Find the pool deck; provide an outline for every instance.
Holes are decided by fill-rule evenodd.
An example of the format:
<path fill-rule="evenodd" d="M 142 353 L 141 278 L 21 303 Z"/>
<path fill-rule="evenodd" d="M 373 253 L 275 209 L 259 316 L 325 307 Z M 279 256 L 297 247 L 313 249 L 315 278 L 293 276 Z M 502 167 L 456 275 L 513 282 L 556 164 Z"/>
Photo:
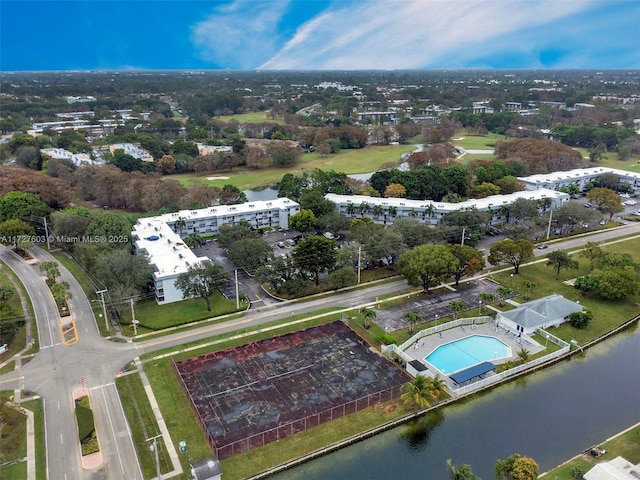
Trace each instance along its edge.
<path fill-rule="evenodd" d="M 452 328 L 441 332 L 441 337 L 438 333 L 423 337 L 411 346 L 405 350 L 406 354 L 426 365 L 431 374 L 437 373 L 446 380 L 451 387 L 454 383 L 446 376 L 450 373 L 442 373 L 423 359 L 435 349 L 441 345 L 473 335 L 482 335 L 496 338 L 510 347 L 512 352 L 512 356 L 510 360 L 519 361 L 517 353 L 523 346 L 532 355 L 541 351 L 546 350 L 544 346 L 539 344 L 530 338 L 523 335 L 521 339 L 513 335 L 513 331 L 507 334 L 505 329 L 501 328 L 497 333 L 493 323 L 485 323 L 485 324 Z M 503 363 L 510 359 L 499 359 L 496 361 L 489 359 L 492 363 L 497 364 Z"/>

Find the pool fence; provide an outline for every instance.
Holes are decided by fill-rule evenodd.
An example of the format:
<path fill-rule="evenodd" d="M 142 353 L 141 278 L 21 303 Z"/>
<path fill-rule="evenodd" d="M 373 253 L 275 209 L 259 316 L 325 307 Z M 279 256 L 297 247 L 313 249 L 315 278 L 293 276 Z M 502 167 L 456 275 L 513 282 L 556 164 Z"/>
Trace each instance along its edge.
<path fill-rule="evenodd" d="M 455 386 L 445 385 L 446 392 L 453 397 L 458 397 L 499 382 L 557 358 L 566 354 L 571 349 L 569 344 L 539 327 L 535 332 L 560 348 L 551 353 L 503 371 L 498 372 L 463 386 Z M 458 319 L 419 331 L 401 345 L 384 345 L 381 352 L 393 360 L 399 359 L 401 363 L 407 365 L 407 372 L 414 376 L 418 374 L 425 375 L 429 374 L 416 372 L 408 363 L 416 359 L 404 352 L 422 338 L 426 336 L 436 334 L 443 331 L 460 326 L 475 325 L 483 324 L 494 320 L 491 316 Z"/>

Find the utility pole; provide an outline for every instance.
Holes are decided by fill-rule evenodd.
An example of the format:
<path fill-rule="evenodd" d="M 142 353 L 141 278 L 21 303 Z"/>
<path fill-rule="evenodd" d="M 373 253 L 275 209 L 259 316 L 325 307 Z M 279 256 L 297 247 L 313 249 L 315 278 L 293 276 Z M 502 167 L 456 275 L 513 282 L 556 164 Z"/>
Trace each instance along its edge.
<path fill-rule="evenodd" d="M 357 273 L 357 283 L 360 284 L 361 280 L 361 246 L 358 246 L 358 254 Z"/>
<path fill-rule="evenodd" d="M 240 307 L 239 298 L 239 294 L 238 275 L 238 269 L 236 268 L 234 272 L 235 273 L 235 277 L 236 303 L 236 308 L 239 309 Z"/>
<path fill-rule="evenodd" d="M 106 289 L 102 289 L 104 290 L 96 291 L 96 294 L 99 294 L 101 297 L 101 301 L 103 309 L 103 313 L 105 320 L 105 327 L 107 331 L 109 331 L 109 327 L 107 317 L 106 307 L 104 297 L 104 293 L 108 292 L 107 291 Z"/>
<path fill-rule="evenodd" d="M 134 308 L 134 301 L 132 297 L 130 300 L 132 318 L 132 322 L 134 329 L 134 337 L 138 336 L 137 335 L 137 325 L 138 321 L 135 319 Z"/>
<path fill-rule="evenodd" d="M 158 480 L 162 480 L 160 466 L 159 461 L 159 457 L 157 445 L 157 438 L 162 437 L 162 433 L 153 437 L 148 438 L 144 441 L 150 442 L 148 441 L 153 441 L 153 443 L 150 447 L 151 451 L 155 452 L 154 453 L 155 460 L 157 473 L 157 478 Z"/>
<path fill-rule="evenodd" d="M 47 222 L 46 217 L 43 217 L 45 230 L 45 234 L 47 243 L 47 249 L 49 250 L 51 249 L 49 237 Z"/>
<path fill-rule="evenodd" d="M 550 233 L 552 221 L 553 210 L 550 211 L 550 216 L 548 225 L 546 239 L 548 240 L 550 236 Z"/>

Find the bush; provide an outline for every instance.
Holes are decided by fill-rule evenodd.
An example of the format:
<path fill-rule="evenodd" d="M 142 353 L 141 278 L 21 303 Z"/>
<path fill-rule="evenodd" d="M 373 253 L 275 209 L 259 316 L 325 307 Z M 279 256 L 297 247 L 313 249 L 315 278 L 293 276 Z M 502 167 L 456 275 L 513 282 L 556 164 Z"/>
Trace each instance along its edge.
<path fill-rule="evenodd" d="M 99 450 L 99 445 L 97 440 L 97 436 L 94 430 L 90 435 L 81 442 L 81 450 L 83 456 L 98 452 Z"/>
<path fill-rule="evenodd" d="M 388 334 L 384 334 L 376 336 L 376 340 L 380 342 L 382 344 L 388 345 L 393 344 L 398 344 L 398 340 L 392 335 Z"/>
<path fill-rule="evenodd" d="M 76 412 L 76 417 L 78 428 L 78 433 L 79 439 L 82 443 L 85 438 L 89 437 L 95 429 L 94 424 L 93 414 L 92 410 L 82 406 L 77 406 L 75 410 Z"/>
<path fill-rule="evenodd" d="M 568 317 L 570 325 L 578 329 L 583 329 L 587 327 L 589 323 L 592 319 L 592 313 L 589 311 L 582 312 L 575 312 L 569 315 Z"/>

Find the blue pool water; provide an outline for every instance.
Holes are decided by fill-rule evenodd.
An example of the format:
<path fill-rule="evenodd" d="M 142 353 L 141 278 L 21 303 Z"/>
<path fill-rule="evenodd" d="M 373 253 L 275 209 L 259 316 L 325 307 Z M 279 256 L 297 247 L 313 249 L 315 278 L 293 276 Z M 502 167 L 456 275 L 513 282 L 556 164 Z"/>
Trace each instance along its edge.
<path fill-rule="evenodd" d="M 448 375 L 486 361 L 491 362 L 497 360 L 512 357 L 511 348 L 496 338 L 479 335 L 474 335 L 439 346 L 424 359 L 439 370 Z"/>

